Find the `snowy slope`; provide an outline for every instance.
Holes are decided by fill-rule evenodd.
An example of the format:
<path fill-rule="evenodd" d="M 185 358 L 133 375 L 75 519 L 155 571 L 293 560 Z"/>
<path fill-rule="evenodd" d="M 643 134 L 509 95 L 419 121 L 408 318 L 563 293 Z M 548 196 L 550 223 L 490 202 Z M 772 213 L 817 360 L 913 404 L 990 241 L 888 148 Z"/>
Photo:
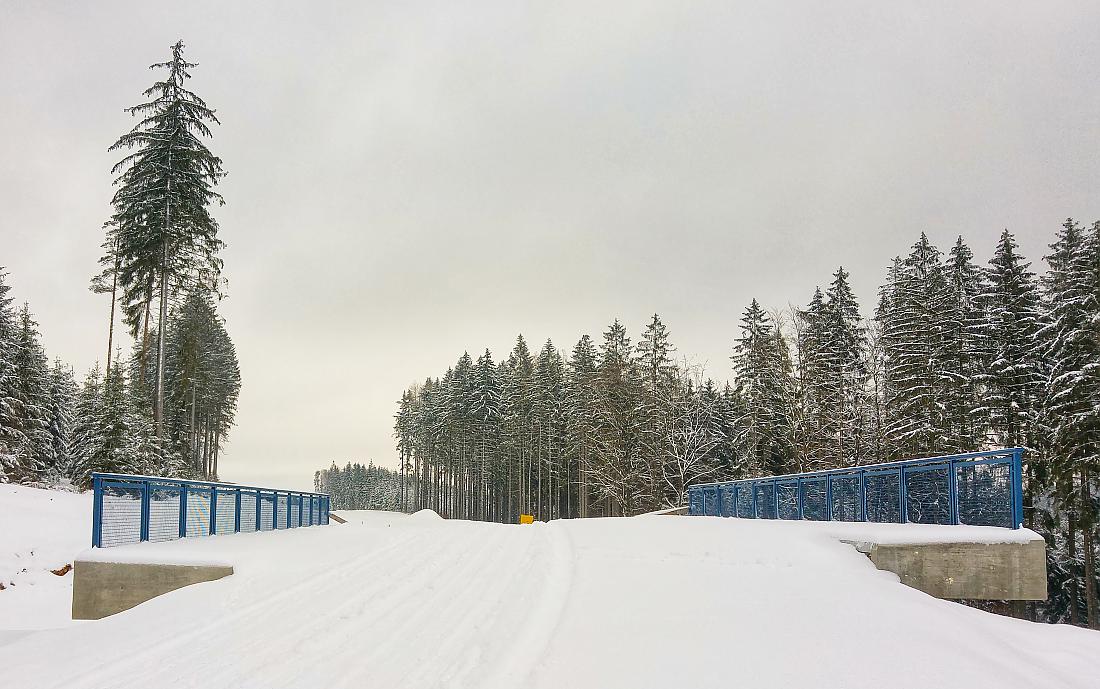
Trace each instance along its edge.
<path fill-rule="evenodd" d="M 39 632 L 0 646 L 5 686 L 82 688 L 171 687 L 235 688 L 446 687 L 649 687 L 810 686 L 822 688 L 1039 687 L 1096 688 L 1100 670 L 1100 633 L 1011 620 L 932 598 L 905 587 L 825 529 L 816 526 L 710 518 L 658 517 L 566 521 L 519 526 L 441 520 L 431 514 L 353 513 L 346 525 L 200 539 L 116 549 L 118 558 L 180 558 L 232 561 L 237 572 L 231 577 L 177 591 L 105 620 Z"/>
<path fill-rule="evenodd" d="M 50 570 L 60 570 L 72 562 L 75 554 L 89 545 L 90 535 L 91 494 L 78 494 L 61 491 L 50 491 L 4 484 L 0 484 L 0 583 L 4 588 L 0 593 L 0 643 L 14 636 L 13 630 L 39 629 L 70 625 L 71 621 L 72 572 L 57 577 Z"/>

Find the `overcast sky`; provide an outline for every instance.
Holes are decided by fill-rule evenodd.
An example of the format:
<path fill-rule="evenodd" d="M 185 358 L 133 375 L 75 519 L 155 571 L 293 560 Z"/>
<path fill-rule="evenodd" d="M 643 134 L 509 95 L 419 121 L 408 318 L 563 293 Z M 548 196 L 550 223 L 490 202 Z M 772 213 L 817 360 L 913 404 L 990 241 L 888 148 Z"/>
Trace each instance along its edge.
<path fill-rule="evenodd" d="M 619 317 L 635 338 L 652 312 L 661 313 L 680 351 L 724 381 L 741 311 L 753 296 L 770 308 L 803 303 L 844 264 L 868 314 L 890 258 L 906 251 L 923 229 L 944 249 L 961 233 L 985 263 L 1002 228 L 1011 229 L 1036 265 L 1065 216 L 1100 218 L 1100 3 L 1014 2 L 523 2 L 188 2 L 184 3 L 0 2 L 0 259 L 17 300 L 31 302 L 49 355 L 73 363 L 79 378 L 105 352 L 108 299 L 88 292 L 112 192 L 108 146 L 134 123 L 123 112 L 155 78 L 146 68 L 181 37 L 196 68 L 191 87 L 218 111 L 221 122 L 210 145 L 228 168 L 220 220 L 230 295 L 220 306 L 240 357 L 243 383 L 238 420 L 221 464 L 224 479 L 287 488 L 310 487 L 314 469 L 349 460 L 395 465 L 391 419 L 403 388 L 489 346 L 499 362 L 521 331 L 535 349 L 549 337 L 564 350 Z"/>

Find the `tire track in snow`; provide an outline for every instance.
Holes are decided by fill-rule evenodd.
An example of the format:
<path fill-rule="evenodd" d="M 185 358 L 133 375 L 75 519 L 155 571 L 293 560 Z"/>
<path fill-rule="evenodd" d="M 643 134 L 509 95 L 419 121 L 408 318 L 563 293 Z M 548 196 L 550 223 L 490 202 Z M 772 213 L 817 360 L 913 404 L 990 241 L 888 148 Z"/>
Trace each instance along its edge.
<path fill-rule="evenodd" d="M 52 687 L 71 689 L 103 687 L 101 677 L 114 677 L 118 687 L 132 686 L 146 687 L 150 660 L 160 663 L 151 677 L 164 673 L 164 664 L 193 668 L 202 666 L 204 658 L 194 659 L 191 651 L 204 645 L 195 642 L 201 637 L 209 638 L 217 635 L 218 630 L 229 628 L 250 617 L 263 617 L 282 602 L 298 597 L 312 589 L 324 589 L 326 584 L 338 580 L 351 571 L 376 568 L 390 563 L 384 554 L 426 537 L 423 531 L 412 531 L 399 536 L 395 541 L 353 557 L 344 563 L 287 586 L 275 595 L 257 599 L 238 608 L 232 609 L 204 624 L 195 625 L 184 631 L 134 650 L 123 660 L 113 658 L 83 670 L 79 675 L 57 678 Z M 187 682 L 187 673 L 177 675 L 177 682 Z M 286 606 L 286 610 L 296 610 L 302 606 Z M 230 586 L 237 583 L 226 580 Z"/>
<path fill-rule="evenodd" d="M 544 565 L 541 570 L 541 586 L 537 603 L 532 607 L 530 615 L 508 651 L 480 685 L 489 689 L 509 689 L 513 687 L 527 685 L 527 679 L 536 668 L 545 650 L 551 641 L 560 621 L 569 596 L 575 569 L 575 555 L 565 523 L 550 522 L 538 525 L 542 541 Z"/>

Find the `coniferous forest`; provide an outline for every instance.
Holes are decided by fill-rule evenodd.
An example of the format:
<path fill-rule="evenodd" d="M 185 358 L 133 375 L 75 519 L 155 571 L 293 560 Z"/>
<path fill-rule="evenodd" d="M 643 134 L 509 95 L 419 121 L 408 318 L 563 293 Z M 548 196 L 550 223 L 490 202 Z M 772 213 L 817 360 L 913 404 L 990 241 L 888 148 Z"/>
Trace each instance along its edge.
<path fill-rule="evenodd" d="M 329 469 L 314 472 L 314 491 L 329 494 L 331 498 L 331 510 L 375 510 L 402 511 L 402 477 L 400 473 L 385 467 L 376 466 L 372 462 L 365 466 L 359 463 L 349 463 L 339 468 L 334 462 Z"/>
<path fill-rule="evenodd" d="M 226 172 L 203 140 L 211 138 L 210 124 L 218 122 L 213 110 L 185 85 L 195 64 L 184 60 L 182 41 L 173 46 L 170 60 L 150 66 L 159 75 L 140 103 L 126 110 L 138 122 L 109 148 L 121 157 L 111 173 L 115 176 L 110 218 L 105 222 L 100 269 L 91 280 L 91 291 L 109 296 L 109 310 L 105 304 L 105 365 L 97 364 L 78 382 L 72 368 L 58 359 L 50 364 L 29 305 L 14 306 L 7 275 L 0 269 L 0 481 L 54 484 L 68 479 L 78 487 L 88 487 L 92 471 L 209 478 L 217 477 L 219 456 L 233 424 L 241 381 L 236 353 L 216 306 L 225 293 L 218 224 L 209 211 L 223 202 L 215 187 Z M 122 355 L 124 339 L 132 345 L 128 358 Z M 115 328 L 120 320 L 127 338 Z"/>
<path fill-rule="evenodd" d="M 679 359 L 669 328 L 655 314 L 634 340 L 617 319 L 595 340 L 586 333 L 567 351 L 548 341 L 534 351 L 522 335 L 499 362 L 488 349 L 475 358 L 464 352 L 446 372 L 407 389 L 400 399 L 395 424 L 403 509 L 431 508 L 447 516 L 514 523 L 522 512 L 540 519 L 627 515 L 684 504 L 685 488 L 692 483 L 807 471 L 1012 446 L 1026 447 L 1025 519 L 1048 540 L 1050 599 L 1031 612 L 1048 621 L 1099 624 L 1095 543 L 1100 503 L 1100 221 L 1087 227 L 1069 218 L 1053 236 L 1041 277 L 1020 253 L 1014 236 L 1006 230 L 983 265 L 961 237 L 945 253 L 922 234 L 906 254 L 892 260 L 869 317 L 855 296 L 843 267 L 810 294 L 805 306 L 770 311 L 753 299 L 742 313 L 739 338 L 731 344 L 732 380 L 720 383 Z"/>

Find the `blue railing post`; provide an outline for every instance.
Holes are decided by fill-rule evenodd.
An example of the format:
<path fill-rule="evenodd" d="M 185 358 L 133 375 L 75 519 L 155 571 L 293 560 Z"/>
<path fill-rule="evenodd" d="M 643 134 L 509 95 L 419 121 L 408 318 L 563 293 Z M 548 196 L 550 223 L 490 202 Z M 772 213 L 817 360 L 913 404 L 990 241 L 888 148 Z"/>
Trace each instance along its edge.
<path fill-rule="evenodd" d="M 758 520 L 759 516 L 758 493 L 757 486 L 755 482 L 750 484 L 752 503 L 753 518 Z"/>
<path fill-rule="evenodd" d="M 102 547 L 102 523 L 103 501 L 103 478 L 93 475 L 93 507 L 92 530 L 92 547 Z"/>
<path fill-rule="evenodd" d="M 868 521 L 867 510 L 866 479 L 866 471 L 862 469 L 858 472 L 859 480 L 860 506 L 860 521 Z"/>
<path fill-rule="evenodd" d="M 949 521 L 952 525 L 956 525 L 960 524 L 959 513 L 957 469 L 954 459 L 948 461 L 948 481 Z"/>
<path fill-rule="evenodd" d="M 188 501 L 188 488 L 187 484 L 183 484 L 180 489 L 179 526 L 179 538 L 185 538 L 187 535 L 187 523 Z"/>
<path fill-rule="evenodd" d="M 272 504 L 273 508 L 272 527 L 273 530 L 278 530 L 278 518 L 279 506 L 278 491 L 272 493 L 272 497 L 273 499 Z"/>
<path fill-rule="evenodd" d="M 796 480 L 797 502 L 797 510 L 798 520 L 804 520 L 804 506 L 802 482 L 802 478 L 800 477 Z"/>
<path fill-rule="evenodd" d="M 828 473 L 825 477 L 826 486 L 825 487 L 825 520 L 830 521 L 832 520 L 832 475 Z"/>
<path fill-rule="evenodd" d="M 905 465 L 902 465 L 899 470 L 899 515 L 900 523 L 908 523 L 907 473 Z"/>
<path fill-rule="evenodd" d="M 260 490 L 256 490 L 255 507 L 255 531 L 262 531 L 262 494 Z"/>
<path fill-rule="evenodd" d="M 775 519 L 780 519 L 780 504 L 778 488 L 779 488 L 778 480 L 772 480 L 773 493 L 774 511 Z"/>
<path fill-rule="evenodd" d="M 210 491 L 209 510 L 209 535 L 217 535 L 217 487 L 212 487 Z"/>
<path fill-rule="evenodd" d="M 1012 454 L 1012 459 L 1010 473 L 1011 482 L 1012 486 L 1011 491 L 1013 502 L 1013 528 L 1022 528 L 1024 521 L 1024 512 L 1022 486 L 1023 481 L 1022 462 L 1023 448 L 1014 448 Z"/>
<path fill-rule="evenodd" d="M 236 488 L 234 491 L 235 497 L 234 532 L 239 534 L 241 526 L 241 519 L 242 497 L 240 488 Z"/>
<path fill-rule="evenodd" d="M 141 489 L 141 510 L 140 541 L 148 541 L 149 537 L 150 513 L 150 486 L 148 482 L 143 482 Z"/>

